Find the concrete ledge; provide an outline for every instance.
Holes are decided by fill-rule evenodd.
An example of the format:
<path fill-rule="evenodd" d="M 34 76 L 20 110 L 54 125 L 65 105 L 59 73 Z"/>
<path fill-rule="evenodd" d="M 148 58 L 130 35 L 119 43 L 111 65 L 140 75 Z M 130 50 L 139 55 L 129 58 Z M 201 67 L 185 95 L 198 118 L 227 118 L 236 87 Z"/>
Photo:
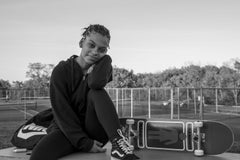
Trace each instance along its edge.
<path fill-rule="evenodd" d="M 213 160 L 235 160 L 240 159 L 240 152 L 239 154 L 233 153 L 224 153 L 219 155 L 211 156 L 196 157 L 190 152 L 184 152 L 166 151 L 146 150 L 140 150 L 142 151 L 137 151 L 135 152 L 137 156 L 139 156 L 141 160 L 157 160 L 161 159 L 166 160 Z M 104 153 L 75 153 L 62 158 L 59 160 L 110 160 L 110 146 L 109 143 L 106 147 L 108 152 Z M 28 152 L 18 153 L 14 153 L 13 150 L 13 146 L 12 148 L 8 148 L 0 150 L 0 159 L 3 160 L 28 160 L 30 156 L 26 154 L 28 154 Z"/>

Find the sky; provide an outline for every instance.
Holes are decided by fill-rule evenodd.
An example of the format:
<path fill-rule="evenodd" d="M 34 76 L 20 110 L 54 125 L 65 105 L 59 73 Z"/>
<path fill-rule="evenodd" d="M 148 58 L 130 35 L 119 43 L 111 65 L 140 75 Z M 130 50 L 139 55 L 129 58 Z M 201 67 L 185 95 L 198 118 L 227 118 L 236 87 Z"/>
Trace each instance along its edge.
<path fill-rule="evenodd" d="M 91 24 L 101 24 L 105 26 L 110 30 L 111 36 L 110 48 L 108 54 L 112 57 L 114 66 L 134 71 L 134 73 L 154 73 L 163 71 L 170 68 L 179 68 L 192 64 L 203 66 L 206 65 L 213 65 L 220 66 L 231 59 L 240 58 L 240 0 L 93 0 L 89 1 L 83 0 L 0 0 L 0 79 L 12 81 L 25 81 L 29 63 L 56 64 L 61 60 L 65 60 L 72 55 L 80 55 L 80 50 L 78 43 L 81 38 L 82 28 L 86 27 Z"/>

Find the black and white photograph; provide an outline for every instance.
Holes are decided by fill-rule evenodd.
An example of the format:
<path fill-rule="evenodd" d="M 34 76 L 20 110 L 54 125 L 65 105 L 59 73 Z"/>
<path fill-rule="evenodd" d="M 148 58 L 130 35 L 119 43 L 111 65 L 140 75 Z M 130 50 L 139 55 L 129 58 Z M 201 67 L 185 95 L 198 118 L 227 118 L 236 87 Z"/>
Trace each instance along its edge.
<path fill-rule="evenodd" d="M 233 160 L 240 159 L 240 0 L 234 0 L 73 0 L 0 0 L 0 160 L 7 160 L 138 160 L 194 160 Z"/>

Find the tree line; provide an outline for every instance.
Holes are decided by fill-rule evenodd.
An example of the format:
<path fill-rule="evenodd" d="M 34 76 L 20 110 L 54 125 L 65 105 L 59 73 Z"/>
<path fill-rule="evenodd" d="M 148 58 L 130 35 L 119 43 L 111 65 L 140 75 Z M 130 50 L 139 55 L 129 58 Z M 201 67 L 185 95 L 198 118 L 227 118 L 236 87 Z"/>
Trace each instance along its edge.
<path fill-rule="evenodd" d="M 157 87 L 194 87 L 198 88 L 201 87 L 236 88 L 240 87 L 240 59 L 235 59 L 229 63 L 218 67 L 214 65 L 210 65 L 202 66 L 193 64 L 179 68 L 172 68 L 164 70 L 160 72 L 154 73 L 141 73 L 135 74 L 132 70 L 128 70 L 124 68 L 120 68 L 116 66 L 113 67 L 113 81 L 108 84 L 107 87 L 120 88 L 134 88 Z M 51 73 L 54 67 L 54 64 L 43 64 L 38 62 L 36 63 L 30 63 L 25 76 L 29 79 L 25 81 L 14 81 L 11 83 L 7 80 L 0 79 L 0 88 L 7 88 L 5 89 L 13 88 L 17 89 L 24 88 L 42 88 L 49 87 Z"/>
<path fill-rule="evenodd" d="M 136 74 L 131 70 L 129 71 L 123 68 L 114 67 L 113 76 L 113 81 L 108 85 L 109 87 L 124 88 L 131 88 L 154 87 L 186 87 L 197 88 L 201 87 L 206 88 L 210 87 L 227 88 L 236 88 L 240 87 L 240 61 L 235 60 L 232 64 L 226 64 L 220 67 L 212 65 L 207 65 L 202 67 L 198 65 L 191 65 L 185 66 L 181 68 L 175 68 L 167 69 L 161 72 L 155 73 L 144 73 Z"/>

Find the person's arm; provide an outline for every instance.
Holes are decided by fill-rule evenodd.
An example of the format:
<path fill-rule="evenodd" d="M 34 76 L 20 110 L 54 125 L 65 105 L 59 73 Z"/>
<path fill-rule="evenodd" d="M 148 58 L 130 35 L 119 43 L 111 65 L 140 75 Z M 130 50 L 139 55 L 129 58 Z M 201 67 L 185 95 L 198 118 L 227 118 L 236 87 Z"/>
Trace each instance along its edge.
<path fill-rule="evenodd" d="M 81 127 L 82 125 L 79 119 L 71 107 L 70 100 L 71 88 L 72 87 L 68 86 L 69 82 L 69 78 L 67 78 L 66 72 L 62 66 L 57 66 L 53 71 L 51 78 L 50 89 L 50 97 L 54 115 L 55 120 L 57 124 L 61 130 L 67 138 L 73 145 L 74 146 L 83 151 L 88 151 L 92 148 L 93 144 L 93 140 L 89 139 L 87 135 L 83 130 Z"/>
<path fill-rule="evenodd" d="M 96 63 L 93 69 L 89 75 L 88 76 L 88 84 L 89 88 L 94 89 L 101 89 L 105 87 L 108 82 L 112 80 L 112 66 L 111 64 L 112 60 L 110 56 L 108 55 L 106 55 Z"/>

